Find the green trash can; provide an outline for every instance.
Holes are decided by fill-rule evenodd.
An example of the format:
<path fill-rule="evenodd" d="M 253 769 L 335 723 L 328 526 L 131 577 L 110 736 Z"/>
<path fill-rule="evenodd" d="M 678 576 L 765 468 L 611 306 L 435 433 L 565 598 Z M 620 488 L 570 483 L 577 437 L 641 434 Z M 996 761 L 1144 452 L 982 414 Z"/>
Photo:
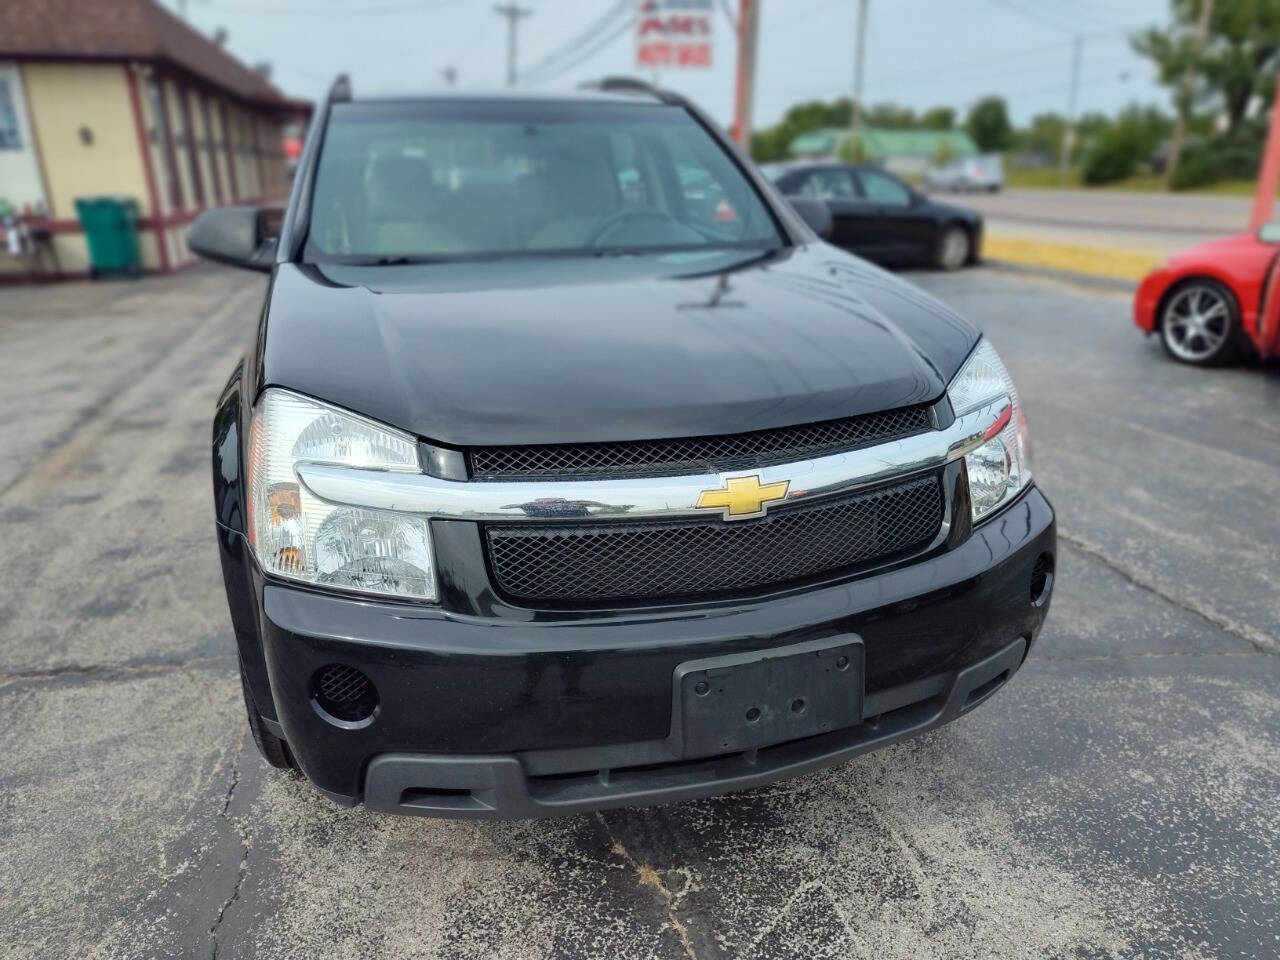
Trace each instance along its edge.
<path fill-rule="evenodd" d="M 99 196 L 76 199 L 75 204 L 79 220 L 85 232 L 90 256 L 91 276 L 116 275 L 141 276 L 142 268 L 139 239 L 137 205 L 133 198 L 120 196 Z"/>

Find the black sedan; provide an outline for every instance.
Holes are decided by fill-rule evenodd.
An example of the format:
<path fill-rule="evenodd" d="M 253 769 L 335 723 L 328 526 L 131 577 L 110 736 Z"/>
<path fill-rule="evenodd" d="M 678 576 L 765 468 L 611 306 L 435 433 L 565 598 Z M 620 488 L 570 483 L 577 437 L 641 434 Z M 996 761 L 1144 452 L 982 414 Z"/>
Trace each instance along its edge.
<path fill-rule="evenodd" d="M 765 166 L 764 172 L 786 196 L 820 197 L 829 205 L 835 228 L 828 241 L 869 260 L 895 265 L 926 263 L 947 271 L 978 261 L 983 227 L 981 215 L 971 209 L 934 202 L 895 176 L 876 166 L 815 162 Z"/>

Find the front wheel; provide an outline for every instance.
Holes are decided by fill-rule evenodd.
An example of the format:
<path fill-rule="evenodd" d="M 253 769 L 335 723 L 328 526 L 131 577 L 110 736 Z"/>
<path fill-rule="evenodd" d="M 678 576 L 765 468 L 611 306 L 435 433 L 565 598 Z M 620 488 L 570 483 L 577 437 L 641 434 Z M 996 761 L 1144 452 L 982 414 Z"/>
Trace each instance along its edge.
<path fill-rule="evenodd" d="M 1241 335 L 1239 307 L 1235 297 L 1227 287 L 1217 281 L 1205 278 L 1190 281 L 1175 290 L 1167 299 L 1161 311 L 1159 322 L 1161 341 L 1167 352 L 1178 361 L 1195 365 L 1212 365 L 1227 362 L 1237 355 Z"/>
<path fill-rule="evenodd" d="M 942 270 L 954 270 L 964 265 L 969 259 L 971 244 L 969 233 L 962 227 L 953 225 L 945 228 L 937 242 L 934 258 L 935 266 Z"/>
<path fill-rule="evenodd" d="M 241 666 L 240 675 L 249 728 L 258 750 L 271 766 L 282 769 L 296 769 L 297 767 L 286 741 L 276 736 L 267 730 L 257 709 Z"/>

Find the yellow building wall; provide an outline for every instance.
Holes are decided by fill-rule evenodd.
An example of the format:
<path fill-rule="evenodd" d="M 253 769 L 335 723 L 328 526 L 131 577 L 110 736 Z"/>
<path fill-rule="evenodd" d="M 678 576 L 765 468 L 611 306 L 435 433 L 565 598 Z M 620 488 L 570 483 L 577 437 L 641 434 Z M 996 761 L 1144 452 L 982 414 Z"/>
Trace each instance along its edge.
<path fill-rule="evenodd" d="M 151 212 L 125 67 L 119 64 L 24 63 L 22 69 L 32 123 L 45 172 L 52 216 L 56 219 L 77 219 L 74 202 L 77 197 L 106 194 L 131 196 L 136 202 L 141 217 Z M 87 250 L 83 236 L 62 234 L 54 238 L 63 271 L 88 270 Z M 87 128 L 93 137 L 88 145 L 81 140 L 81 128 Z"/>
<path fill-rule="evenodd" d="M 47 180 L 54 219 L 75 219 L 74 199 L 79 196 L 106 194 L 133 196 L 143 217 L 150 214 L 150 203 L 124 65 L 24 63 L 23 72 L 31 114 Z M 86 145 L 79 138 L 82 126 L 91 132 L 92 142 Z"/>

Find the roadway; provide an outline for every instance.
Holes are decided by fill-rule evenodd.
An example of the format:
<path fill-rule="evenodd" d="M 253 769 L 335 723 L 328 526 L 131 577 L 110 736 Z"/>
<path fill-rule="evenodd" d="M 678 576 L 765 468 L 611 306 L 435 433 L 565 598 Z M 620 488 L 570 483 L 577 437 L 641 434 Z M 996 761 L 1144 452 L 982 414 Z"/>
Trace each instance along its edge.
<path fill-rule="evenodd" d="M 1199 242 L 1247 230 L 1252 202 L 1249 197 L 1129 192 L 1113 190 L 1078 190 L 1008 189 L 998 194 L 934 195 L 937 199 L 973 207 L 983 212 L 989 232 L 1011 235 L 1025 235 L 1040 240 L 1128 249 L 1165 255 Z"/>
<path fill-rule="evenodd" d="M 743 794 L 684 804 L 525 823 L 469 823 L 390 818 L 334 807 L 300 780 L 267 768 L 248 741 L 213 536 L 209 475 L 210 412 L 235 356 L 250 335 L 265 283 L 254 275 L 208 267 L 159 280 L 4 289 L 0 312 L 0 611 L 0 927 L 0 957 L 701 957 L 945 958 L 1275 956 L 1280 944 L 1280 647 L 1280 520 L 1274 492 L 1280 464 L 1280 370 L 1248 366 L 1203 372 L 1174 364 L 1130 325 L 1127 295 L 983 269 L 911 278 L 981 323 L 1007 360 L 1030 409 L 1038 481 L 1060 511 L 1059 587 L 1045 632 L 1012 684 L 955 725 L 827 771 Z"/>

